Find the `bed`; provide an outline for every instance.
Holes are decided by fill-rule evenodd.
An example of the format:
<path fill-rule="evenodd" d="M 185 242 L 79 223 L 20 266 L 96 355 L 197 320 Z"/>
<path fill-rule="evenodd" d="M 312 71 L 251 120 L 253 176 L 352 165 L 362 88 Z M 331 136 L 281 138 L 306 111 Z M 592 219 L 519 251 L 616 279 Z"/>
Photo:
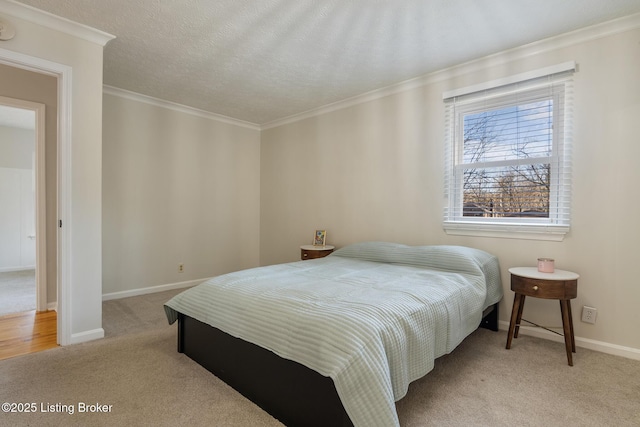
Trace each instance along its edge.
<path fill-rule="evenodd" d="M 473 248 L 454 246 L 411 246 L 382 242 L 363 242 L 344 247 L 323 258 L 249 269 L 215 277 L 174 297 L 164 305 L 169 324 L 178 321 L 178 350 L 196 361 L 288 426 L 399 426 L 394 404 L 407 393 L 409 383 L 433 370 L 435 359 L 454 350 L 461 341 L 481 325 L 497 330 L 497 304 L 502 297 L 499 264 L 495 256 Z"/>

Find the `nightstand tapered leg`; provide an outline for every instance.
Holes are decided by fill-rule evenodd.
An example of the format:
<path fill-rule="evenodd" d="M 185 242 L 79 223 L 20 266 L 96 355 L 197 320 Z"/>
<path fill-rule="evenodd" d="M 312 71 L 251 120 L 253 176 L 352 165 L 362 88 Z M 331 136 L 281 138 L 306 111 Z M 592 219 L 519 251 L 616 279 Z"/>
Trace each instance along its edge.
<path fill-rule="evenodd" d="M 571 337 L 572 352 L 574 353 L 576 352 L 575 339 L 573 324 L 573 320 L 571 308 L 571 301 L 567 299 L 567 304 L 569 323 L 570 327 Z"/>
<path fill-rule="evenodd" d="M 560 300 L 560 304 L 563 324 L 565 344 L 568 362 L 569 366 L 573 366 L 572 356 L 572 352 L 575 351 L 573 347 L 574 345 L 573 331 L 569 315 L 570 313 L 570 307 L 568 307 L 568 300 Z"/>
<path fill-rule="evenodd" d="M 519 316 L 521 316 L 522 311 L 521 306 L 524 302 L 522 296 L 522 295 L 516 293 L 514 297 L 514 302 L 513 304 L 511 317 L 507 340 L 506 349 L 510 349 L 513 338 L 518 336 L 514 336 L 514 331 L 517 335 L 516 328 L 516 324 L 519 324 Z"/>
<path fill-rule="evenodd" d="M 514 333 L 514 338 L 518 337 L 519 330 L 521 323 L 523 310 L 526 296 L 523 294 L 518 294 L 520 298 L 520 302 L 519 304 Z"/>

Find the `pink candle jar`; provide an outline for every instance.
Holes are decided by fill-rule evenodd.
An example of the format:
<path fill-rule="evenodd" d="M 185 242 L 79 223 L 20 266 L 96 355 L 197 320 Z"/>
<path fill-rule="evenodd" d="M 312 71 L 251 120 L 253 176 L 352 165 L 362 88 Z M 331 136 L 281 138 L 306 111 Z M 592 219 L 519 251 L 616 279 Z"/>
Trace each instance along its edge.
<path fill-rule="evenodd" d="M 538 271 L 540 272 L 549 273 L 553 273 L 554 271 L 554 259 L 548 258 L 538 258 Z"/>

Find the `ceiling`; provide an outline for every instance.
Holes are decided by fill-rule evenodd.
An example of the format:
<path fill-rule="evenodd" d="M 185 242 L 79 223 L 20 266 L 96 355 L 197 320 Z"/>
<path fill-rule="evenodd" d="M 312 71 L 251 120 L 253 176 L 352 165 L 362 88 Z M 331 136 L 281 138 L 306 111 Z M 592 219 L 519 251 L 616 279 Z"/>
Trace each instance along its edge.
<path fill-rule="evenodd" d="M 104 49 L 104 84 L 255 124 L 262 125 L 494 53 L 587 26 L 640 12 L 640 0 L 272 0 L 136 0 L 19 0 L 26 4 L 115 35 Z"/>

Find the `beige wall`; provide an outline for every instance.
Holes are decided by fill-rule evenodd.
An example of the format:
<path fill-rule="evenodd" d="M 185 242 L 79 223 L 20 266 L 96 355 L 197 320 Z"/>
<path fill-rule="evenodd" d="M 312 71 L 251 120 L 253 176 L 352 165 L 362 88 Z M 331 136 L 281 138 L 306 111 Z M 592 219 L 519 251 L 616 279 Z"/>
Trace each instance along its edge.
<path fill-rule="evenodd" d="M 168 285 L 205 278 L 236 270 L 257 266 L 259 261 L 260 134 L 258 130 L 233 125 L 105 93 L 103 108 L 104 119 L 103 142 L 103 293 L 108 294 L 138 290 L 159 285 Z M 179 263 L 184 263 L 184 273 L 177 272 Z"/>
<path fill-rule="evenodd" d="M 47 280 L 47 303 L 53 303 L 57 301 L 57 181 L 57 95 L 58 87 L 56 77 L 46 75 L 6 65 L 0 63 L 0 96 L 4 96 L 44 104 L 45 108 L 45 139 L 46 199 L 46 244 L 47 258 L 46 262 Z"/>
<path fill-rule="evenodd" d="M 580 273 L 578 298 L 573 301 L 576 335 L 584 346 L 591 341 L 640 350 L 640 311 L 637 307 L 640 295 L 635 268 L 640 231 L 636 219 L 640 206 L 640 198 L 636 197 L 640 171 L 636 164 L 640 156 L 636 123 L 640 114 L 640 29 L 549 50 L 529 48 L 528 54 L 519 55 L 513 51 L 449 71 L 441 73 L 429 84 L 375 100 L 263 131 L 261 139 L 261 265 L 299 260 L 299 245 L 310 243 L 314 229 L 327 229 L 329 244 L 340 246 L 363 240 L 382 240 L 413 244 L 456 244 L 477 247 L 493 253 L 500 258 L 505 296 L 501 304 L 501 321 L 507 322 L 514 296 L 509 289 L 508 267 L 531 265 L 541 256 L 556 258 L 556 267 Z M 443 196 L 444 116 L 442 92 L 556 64 L 571 60 L 578 62 L 579 70 L 575 75 L 573 212 L 571 231 L 562 242 L 451 236 L 442 229 Z M 529 298 L 523 317 L 542 325 L 561 325 L 558 303 Z M 594 326 L 579 321 L 583 304 L 598 308 L 597 322 Z"/>

